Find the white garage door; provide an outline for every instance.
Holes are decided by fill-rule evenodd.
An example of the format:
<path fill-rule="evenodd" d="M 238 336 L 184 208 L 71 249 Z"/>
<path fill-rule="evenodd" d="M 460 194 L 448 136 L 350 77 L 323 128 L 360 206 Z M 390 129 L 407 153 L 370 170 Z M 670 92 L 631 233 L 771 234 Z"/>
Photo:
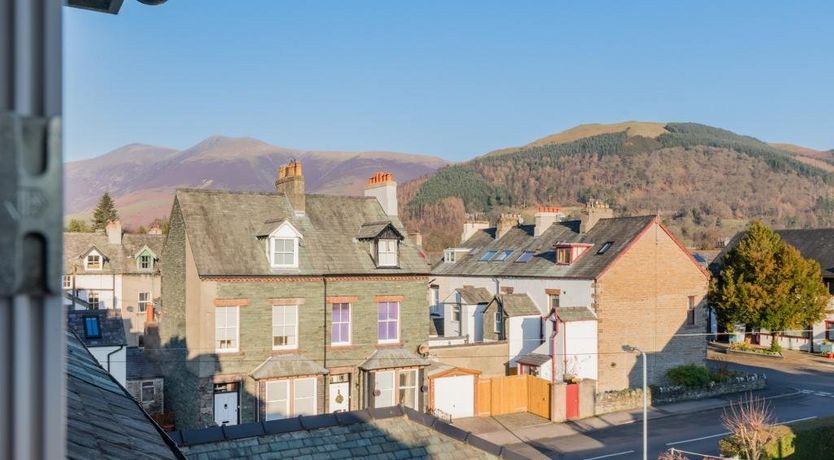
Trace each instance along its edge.
<path fill-rule="evenodd" d="M 466 376 L 445 377 L 439 378 L 434 380 L 434 402 L 435 408 L 455 418 L 474 416 L 474 375 L 464 375 Z"/>

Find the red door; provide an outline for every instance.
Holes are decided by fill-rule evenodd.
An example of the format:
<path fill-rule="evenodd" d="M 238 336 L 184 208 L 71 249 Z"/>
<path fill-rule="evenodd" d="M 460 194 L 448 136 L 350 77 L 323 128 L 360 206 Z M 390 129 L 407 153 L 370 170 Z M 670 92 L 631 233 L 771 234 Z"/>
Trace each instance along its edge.
<path fill-rule="evenodd" d="M 566 419 L 574 419 L 579 418 L 579 384 L 566 384 Z"/>

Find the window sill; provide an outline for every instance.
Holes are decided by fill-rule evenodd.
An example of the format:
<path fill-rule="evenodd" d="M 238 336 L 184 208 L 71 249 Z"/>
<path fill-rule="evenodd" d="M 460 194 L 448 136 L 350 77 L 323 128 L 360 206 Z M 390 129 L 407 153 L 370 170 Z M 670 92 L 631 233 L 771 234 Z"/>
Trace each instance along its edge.
<path fill-rule="evenodd" d="M 273 349 L 271 350 L 271 354 L 272 356 L 276 356 L 294 354 L 298 353 L 298 349 L 297 347 L 295 348 L 291 348 Z"/>

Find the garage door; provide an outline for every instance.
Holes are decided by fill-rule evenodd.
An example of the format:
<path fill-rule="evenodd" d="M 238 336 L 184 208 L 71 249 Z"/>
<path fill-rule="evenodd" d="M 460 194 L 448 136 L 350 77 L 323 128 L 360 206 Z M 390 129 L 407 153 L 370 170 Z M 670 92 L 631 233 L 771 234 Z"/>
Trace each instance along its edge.
<path fill-rule="evenodd" d="M 474 416 L 474 375 L 464 375 L 466 376 L 445 377 L 434 379 L 434 404 L 435 408 L 455 418 Z"/>

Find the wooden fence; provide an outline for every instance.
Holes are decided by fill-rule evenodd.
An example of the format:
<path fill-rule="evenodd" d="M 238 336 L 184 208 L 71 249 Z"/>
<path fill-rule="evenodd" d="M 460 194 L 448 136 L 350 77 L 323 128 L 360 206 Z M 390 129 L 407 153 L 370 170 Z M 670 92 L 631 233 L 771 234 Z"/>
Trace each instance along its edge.
<path fill-rule="evenodd" d="M 477 416 L 484 416 L 498 415 L 522 412 L 529 412 L 545 418 L 550 418 L 551 385 L 548 381 L 534 376 L 526 375 L 514 375 L 501 377 L 483 378 L 479 380 L 477 392 Z"/>

